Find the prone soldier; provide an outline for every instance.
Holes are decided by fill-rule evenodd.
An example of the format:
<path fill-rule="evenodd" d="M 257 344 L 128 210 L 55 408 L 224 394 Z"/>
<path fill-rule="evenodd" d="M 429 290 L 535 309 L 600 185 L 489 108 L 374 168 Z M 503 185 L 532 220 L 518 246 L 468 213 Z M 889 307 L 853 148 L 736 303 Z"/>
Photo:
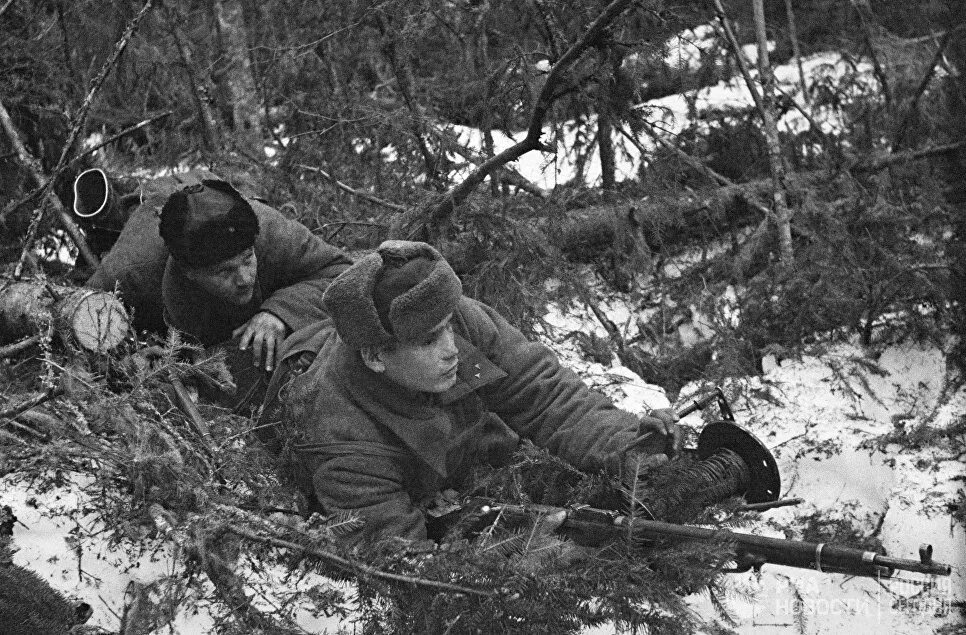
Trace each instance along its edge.
<path fill-rule="evenodd" d="M 321 298 L 328 283 L 352 263 L 342 251 L 323 242 L 304 226 L 258 200 L 246 198 L 227 182 L 216 179 L 197 180 L 168 195 L 159 216 L 150 205 L 141 205 L 128 220 L 115 245 L 86 284 L 91 287 L 106 290 L 119 288 L 126 303 L 135 309 L 135 325 L 160 332 L 166 324 L 187 333 L 205 347 L 238 338 L 240 350 L 252 349 L 255 363 L 270 372 L 274 367 L 277 348 L 287 334 L 323 318 Z"/>
<path fill-rule="evenodd" d="M 342 538 L 347 546 L 393 537 L 419 541 L 427 537 L 426 507 L 446 489 L 458 489 L 474 464 L 485 461 L 498 464 L 508 459 L 522 436 L 583 470 L 619 472 L 630 456 L 644 452 L 663 459 L 680 449 L 681 435 L 673 411 L 662 409 L 642 418 L 616 408 L 606 397 L 592 391 L 546 347 L 530 341 L 489 306 L 463 296 L 460 281 L 438 251 L 424 243 L 388 241 L 340 275 L 326 291 L 323 300 L 330 319 L 294 334 L 286 343 L 285 359 L 273 379 L 282 405 L 283 421 L 289 446 L 301 474 L 299 485 L 321 512 L 354 512 L 366 521 L 360 529 Z M 634 445 L 646 431 L 659 441 L 643 449 Z M 301 372 L 289 373 L 290 366 L 301 362 Z"/>

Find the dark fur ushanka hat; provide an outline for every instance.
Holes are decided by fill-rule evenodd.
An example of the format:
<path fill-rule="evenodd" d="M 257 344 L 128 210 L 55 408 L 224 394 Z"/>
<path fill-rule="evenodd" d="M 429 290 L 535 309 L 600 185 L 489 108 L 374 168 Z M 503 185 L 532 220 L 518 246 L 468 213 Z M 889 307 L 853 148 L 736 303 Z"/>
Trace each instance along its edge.
<path fill-rule="evenodd" d="M 180 263 L 192 268 L 200 268 L 210 266 L 236 256 L 254 245 L 259 229 L 258 219 L 251 205 L 228 182 L 207 179 L 198 184 L 188 186 L 172 194 L 167 200 L 161 210 L 159 231 L 171 255 Z"/>
<path fill-rule="evenodd" d="M 377 347 L 398 342 L 415 342 L 455 310 L 462 295 L 462 286 L 457 276 L 438 251 L 426 243 L 403 241 L 385 241 L 375 252 L 360 259 L 331 283 L 323 297 L 324 308 L 332 318 L 339 336 L 353 348 Z"/>

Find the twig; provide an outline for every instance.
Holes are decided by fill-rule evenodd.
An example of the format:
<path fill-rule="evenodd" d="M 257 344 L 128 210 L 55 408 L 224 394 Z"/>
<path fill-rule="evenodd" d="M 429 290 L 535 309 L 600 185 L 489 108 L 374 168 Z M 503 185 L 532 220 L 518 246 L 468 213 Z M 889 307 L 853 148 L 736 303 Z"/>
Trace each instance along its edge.
<path fill-rule="evenodd" d="M 318 174 L 335 185 L 340 189 L 351 195 L 398 212 L 405 212 L 407 208 L 398 204 L 386 201 L 367 193 L 353 188 L 338 180 L 323 169 L 302 164 L 296 164 L 298 168 Z"/>
<path fill-rule="evenodd" d="M 390 573 L 365 564 L 347 559 L 326 551 L 270 536 L 263 536 L 237 525 L 228 525 L 227 530 L 245 539 L 287 549 L 306 554 L 324 561 L 362 577 L 368 577 L 430 588 L 440 591 L 488 597 L 497 596 L 496 592 L 470 588 L 444 582 Z"/>
<path fill-rule="evenodd" d="M 37 334 L 15 343 L 0 347 L 0 359 L 10 357 L 19 353 L 40 342 L 41 340 L 41 335 Z"/>
<path fill-rule="evenodd" d="M 157 121 L 173 114 L 173 111 L 167 111 L 151 117 L 129 127 L 117 133 L 106 140 L 88 149 L 73 158 L 67 167 L 71 167 L 80 161 L 85 156 L 92 154 L 100 149 Z"/>
<path fill-rule="evenodd" d="M 63 393 L 62 387 L 56 387 L 47 390 L 32 398 L 26 400 L 16 405 L 4 410 L 0 410 L 0 418 L 12 418 Z"/>
<path fill-rule="evenodd" d="M 2 17 L 5 12 L 13 5 L 14 1 L 15 0 L 7 0 L 7 1 L 1 9 L 0 7 L 0 17 Z"/>

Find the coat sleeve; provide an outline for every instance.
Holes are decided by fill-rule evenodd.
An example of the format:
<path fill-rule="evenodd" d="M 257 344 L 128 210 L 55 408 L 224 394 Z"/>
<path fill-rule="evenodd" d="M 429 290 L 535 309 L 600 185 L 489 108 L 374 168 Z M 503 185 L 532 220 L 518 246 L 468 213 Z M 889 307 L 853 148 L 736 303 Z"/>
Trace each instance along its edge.
<path fill-rule="evenodd" d="M 574 372 L 561 366 L 555 354 L 542 344 L 528 340 L 492 308 L 464 297 L 458 312 L 472 343 L 507 374 L 506 378 L 479 391 L 488 409 L 497 414 L 520 435 L 585 471 L 605 470 L 618 474 L 626 445 L 635 438 L 639 423 L 638 417 L 615 407 L 607 397 L 590 389 Z"/>
<path fill-rule="evenodd" d="M 406 480 L 410 477 L 404 464 L 397 459 L 361 454 L 353 454 L 334 457 L 320 461 L 313 473 L 313 485 L 316 496 L 327 513 L 346 512 L 359 516 L 364 522 L 361 528 L 339 538 L 342 545 L 347 547 L 391 537 L 399 537 L 412 540 L 421 540 L 427 538 L 424 513 L 416 507 L 405 487 Z"/>
<path fill-rule="evenodd" d="M 339 249 L 326 243 L 314 235 L 301 223 L 288 219 L 279 212 L 254 200 L 252 204 L 258 213 L 261 227 L 258 240 L 259 250 L 259 267 L 265 276 L 263 289 L 266 296 L 260 308 L 277 316 L 294 332 L 326 317 L 322 308 L 322 295 L 331 281 L 351 264 L 351 260 Z"/>

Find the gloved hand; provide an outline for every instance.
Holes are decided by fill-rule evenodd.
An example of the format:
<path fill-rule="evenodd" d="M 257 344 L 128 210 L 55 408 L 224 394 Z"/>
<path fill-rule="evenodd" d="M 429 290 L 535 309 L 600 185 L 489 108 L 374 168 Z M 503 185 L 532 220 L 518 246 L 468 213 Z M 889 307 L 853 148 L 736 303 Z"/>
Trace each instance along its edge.
<path fill-rule="evenodd" d="M 676 422 L 680 419 L 672 408 L 654 410 L 641 418 L 636 437 L 628 446 L 627 450 L 633 449 L 645 454 L 663 454 L 670 458 L 676 456 L 681 449 L 683 442 L 683 431 Z"/>

